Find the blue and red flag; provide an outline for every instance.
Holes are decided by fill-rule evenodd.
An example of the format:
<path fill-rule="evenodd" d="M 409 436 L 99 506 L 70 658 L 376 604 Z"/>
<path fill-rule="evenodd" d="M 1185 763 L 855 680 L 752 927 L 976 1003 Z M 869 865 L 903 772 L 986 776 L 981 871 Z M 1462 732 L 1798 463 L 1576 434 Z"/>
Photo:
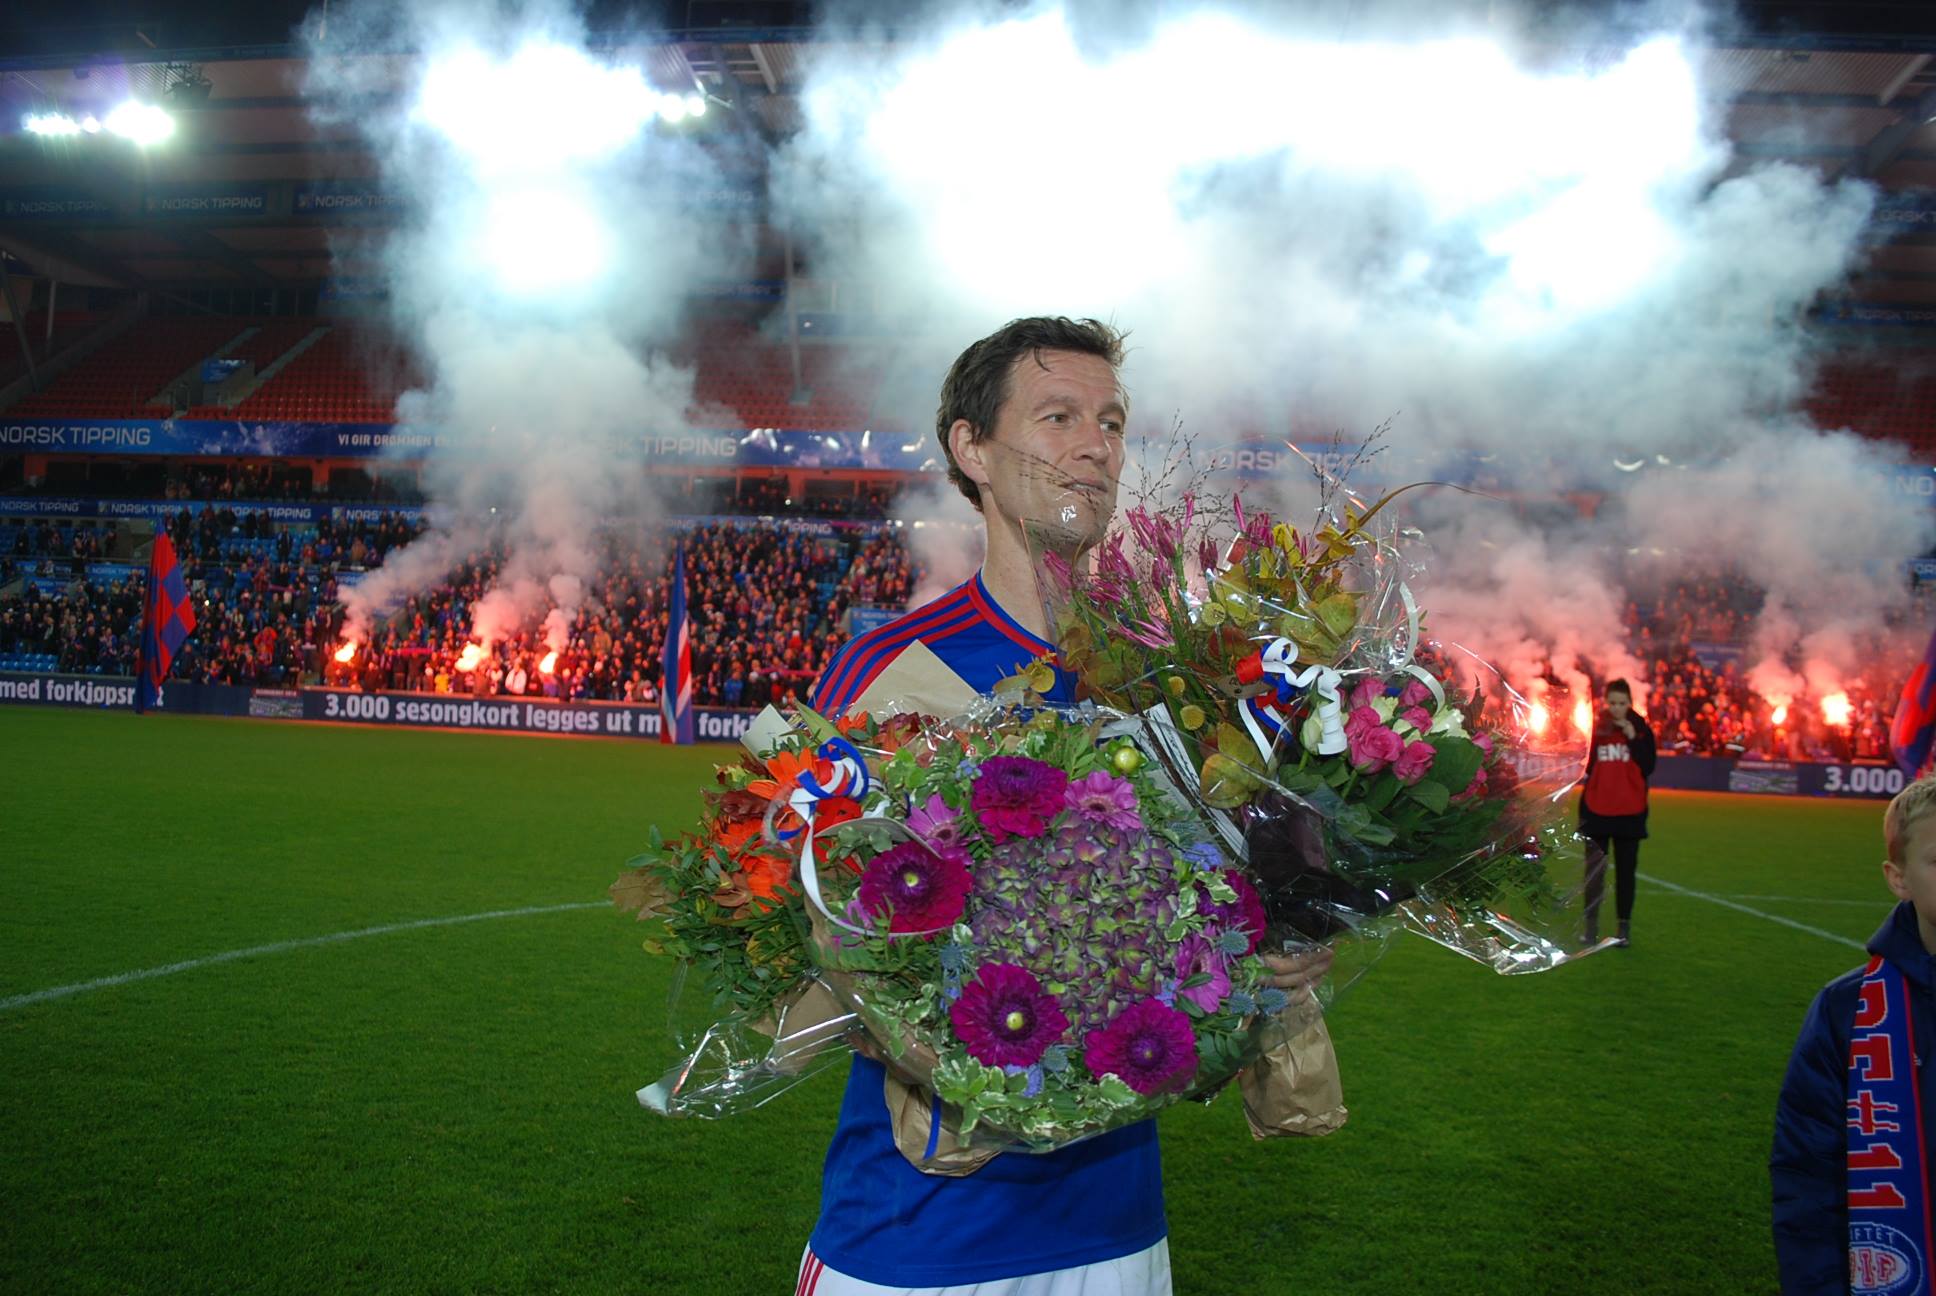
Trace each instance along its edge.
<path fill-rule="evenodd" d="M 676 550 L 663 661 L 663 676 L 661 692 L 661 742 L 690 744 L 695 741 L 692 696 L 691 652 L 683 548 L 681 544 Z"/>
<path fill-rule="evenodd" d="M 1906 776 L 1914 779 L 1929 762 L 1932 746 L 1936 741 L 1936 634 L 1933 634 L 1922 660 L 1910 675 L 1899 700 L 1890 728 L 1890 743 L 1893 757 Z"/>
<path fill-rule="evenodd" d="M 196 626 L 196 619 L 172 542 L 165 531 L 156 532 L 149 567 L 135 690 L 135 710 L 139 713 L 160 704 L 162 687 L 176 652 Z"/>

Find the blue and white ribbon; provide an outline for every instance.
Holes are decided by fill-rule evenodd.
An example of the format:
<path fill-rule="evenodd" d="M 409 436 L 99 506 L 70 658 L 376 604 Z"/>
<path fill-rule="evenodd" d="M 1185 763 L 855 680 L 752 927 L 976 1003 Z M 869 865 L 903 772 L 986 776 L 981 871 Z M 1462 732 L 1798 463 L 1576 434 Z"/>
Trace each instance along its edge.
<path fill-rule="evenodd" d="M 1280 637 L 1270 642 L 1260 653 L 1263 678 L 1274 687 L 1274 693 L 1246 698 L 1239 714 L 1265 761 L 1271 759 L 1279 735 L 1289 723 L 1287 710 L 1297 697 L 1307 691 L 1313 695 L 1312 712 L 1320 724 L 1320 736 L 1313 750 L 1323 756 L 1347 751 L 1341 693 L 1343 675 L 1330 666 L 1314 665 L 1298 670 L 1296 662 L 1299 647 L 1292 639 Z"/>

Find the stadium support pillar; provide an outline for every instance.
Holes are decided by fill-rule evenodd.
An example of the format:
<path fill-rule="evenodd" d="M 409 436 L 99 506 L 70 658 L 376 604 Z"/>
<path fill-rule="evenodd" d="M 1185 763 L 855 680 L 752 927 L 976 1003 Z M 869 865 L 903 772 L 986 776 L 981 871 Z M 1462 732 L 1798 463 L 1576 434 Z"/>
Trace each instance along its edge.
<path fill-rule="evenodd" d="M 792 381 L 789 399 L 798 398 L 803 389 L 803 381 L 797 312 L 796 283 L 797 270 L 794 245 L 790 231 L 784 235 L 786 316 Z"/>
<path fill-rule="evenodd" d="M 51 350 L 51 341 L 53 332 L 59 280 L 50 278 L 48 282 L 48 291 L 43 354 Z"/>
<path fill-rule="evenodd" d="M 28 372 L 31 390 L 38 391 L 41 386 L 31 346 L 19 308 L 10 275 L 5 272 L 4 263 L 0 261 L 0 292 L 4 292 L 4 300 L 16 334 Z"/>

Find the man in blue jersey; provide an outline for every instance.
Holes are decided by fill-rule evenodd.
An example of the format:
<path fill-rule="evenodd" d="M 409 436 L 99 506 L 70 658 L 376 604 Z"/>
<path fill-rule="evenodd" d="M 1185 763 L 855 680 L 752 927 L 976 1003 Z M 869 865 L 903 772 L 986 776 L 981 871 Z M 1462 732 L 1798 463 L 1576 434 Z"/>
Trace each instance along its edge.
<path fill-rule="evenodd" d="M 928 1292 L 964 1296 L 1163 1296 L 1172 1289 L 1155 1123 L 1148 1120 L 1048 1154 L 1004 1154 L 960 1178 L 923 1174 L 897 1150 L 885 1095 L 889 1076 L 878 1061 L 856 1057 L 825 1164 L 821 1213 L 802 1264 L 797 1291 L 815 1296 Z M 1101 539 L 1113 511 L 1125 454 L 1127 399 L 1118 378 L 1123 338 L 1095 320 L 1018 319 L 968 348 L 954 363 L 941 392 L 936 428 L 953 483 L 981 513 L 986 533 L 986 559 L 975 577 L 926 606 L 852 640 L 831 662 L 813 689 L 812 702 L 825 715 L 843 714 L 900 653 L 918 640 L 974 688 L 984 691 L 1041 655 L 1054 652 L 1035 580 L 1028 531 L 1046 536 L 1071 561 Z M 1274 981 L 1300 1003 L 1329 968 L 1330 953 L 1273 959 Z M 1059 669 L 1051 701 L 1073 702 L 1073 678 Z"/>

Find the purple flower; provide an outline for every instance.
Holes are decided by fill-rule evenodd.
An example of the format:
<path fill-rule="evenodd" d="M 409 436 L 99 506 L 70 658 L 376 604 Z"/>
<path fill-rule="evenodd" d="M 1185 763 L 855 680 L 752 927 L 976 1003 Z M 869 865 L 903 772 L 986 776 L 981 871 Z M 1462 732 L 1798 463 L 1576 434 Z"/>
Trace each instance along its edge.
<path fill-rule="evenodd" d="M 1199 886 L 1199 910 L 1229 929 L 1244 932 L 1248 941 L 1246 953 L 1253 952 L 1263 938 L 1268 919 L 1261 897 L 1247 877 L 1237 868 L 1225 868 L 1222 879 L 1237 893 L 1232 902 L 1218 902 L 1211 899 L 1207 891 Z"/>
<path fill-rule="evenodd" d="M 860 907 L 871 921 L 888 914 L 890 932 L 928 932 L 948 927 L 961 917 L 971 885 L 971 877 L 959 857 L 939 855 L 918 843 L 907 842 L 880 853 L 867 863 L 857 894 Z"/>
<path fill-rule="evenodd" d="M 1142 999 L 1122 1011 L 1104 1028 L 1090 1032 L 1085 1040 L 1084 1062 L 1094 1075 L 1117 1074 L 1133 1091 L 1147 1096 L 1186 1084 L 1195 1072 L 1198 1060 L 1191 1021 L 1181 1009 L 1166 1007 L 1154 999 Z"/>
<path fill-rule="evenodd" d="M 1061 810 L 1069 781 L 1066 773 L 1052 765 L 1026 757 L 996 756 L 983 762 L 973 787 L 971 804 L 984 829 L 997 844 L 1013 836 L 1036 838 L 1044 835 L 1049 823 Z"/>
<path fill-rule="evenodd" d="M 923 807 L 912 810 L 907 819 L 908 827 L 930 848 L 942 854 L 955 854 L 966 848 L 966 829 L 962 824 L 958 812 L 949 806 L 939 794 L 932 794 Z"/>
<path fill-rule="evenodd" d="M 1134 785 L 1101 769 L 1069 785 L 1065 799 L 1066 805 L 1085 821 L 1105 824 L 1123 831 L 1141 832 L 1143 826 Z"/>
<path fill-rule="evenodd" d="M 1032 973 L 1013 963 L 985 964 L 949 1008 L 950 1021 L 971 1056 L 985 1065 L 1033 1067 L 1067 1030 L 1070 1023 L 1053 996 L 1046 993 Z"/>
<path fill-rule="evenodd" d="M 1415 784 L 1430 768 L 1437 752 L 1430 743 L 1423 741 L 1414 741 L 1406 744 L 1400 755 L 1393 761 L 1392 771 L 1400 783 Z"/>
<path fill-rule="evenodd" d="M 1180 996 L 1206 1012 L 1214 1012 L 1233 986 L 1224 958 L 1216 947 L 1199 936 L 1192 936 L 1178 947 L 1177 974 L 1184 982 L 1198 975 L 1209 975 L 1209 981 L 1193 986 L 1185 986 L 1179 990 Z"/>

